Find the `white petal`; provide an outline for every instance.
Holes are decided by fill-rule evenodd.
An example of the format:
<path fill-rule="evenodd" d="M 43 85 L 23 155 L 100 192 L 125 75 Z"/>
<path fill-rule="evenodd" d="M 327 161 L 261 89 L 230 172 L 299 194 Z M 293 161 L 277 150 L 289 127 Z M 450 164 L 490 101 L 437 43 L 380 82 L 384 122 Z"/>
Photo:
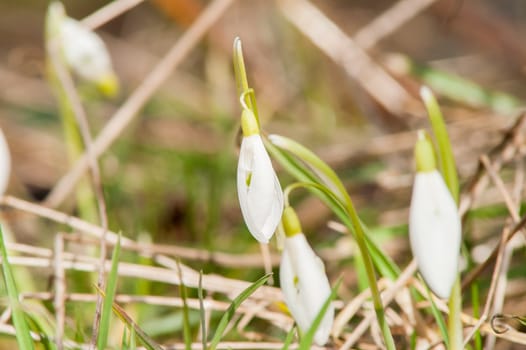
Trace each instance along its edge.
<path fill-rule="evenodd" d="M 114 73 L 111 65 L 111 61 L 108 52 L 104 43 L 97 34 L 85 27 L 78 21 L 71 18 L 65 18 L 61 24 L 61 36 L 63 49 L 66 60 L 72 69 L 82 78 L 96 83 Z"/>
<path fill-rule="evenodd" d="M 290 312 L 301 330 L 303 331 L 308 329 L 310 325 L 308 316 L 301 302 L 299 295 L 299 285 L 297 285 L 297 276 L 291 264 L 290 258 L 287 250 L 284 250 L 282 254 L 279 273 L 281 289 L 284 295 L 284 299 Z"/>
<path fill-rule="evenodd" d="M 4 195 L 9 182 L 10 173 L 11 167 L 11 163 L 9 149 L 6 141 L 4 135 L 0 129 L 0 196 Z"/>
<path fill-rule="evenodd" d="M 260 135 L 253 135 L 243 138 L 240 153 L 237 172 L 237 184 L 238 196 L 242 213 L 248 228 L 252 235 L 259 241 L 263 243 L 268 243 L 281 219 L 283 208 L 283 196 L 280 184 L 275 173 L 270 159 L 265 149 L 262 141 Z"/>
<path fill-rule="evenodd" d="M 303 332 L 307 331 L 330 294 L 331 290 L 329 282 L 324 269 L 323 263 L 314 253 L 303 234 L 297 234 L 291 237 L 287 237 L 285 241 L 285 246 L 280 267 L 280 282 L 285 301 L 298 325 Z M 334 318 L 334 309 L 331 304 L 326 312 L 315 334 L 314 340 L 316 344 L 323 346 L 327 341 L 331 331 Z"/>
<path fill-rule="evenodd" d="M 416 173 L 410 209 L 409 228 L 411 247 L 423 278 L 434 293 L 441 298 L 448 298 L 457 275 L 461 240 L 461 223 L 457 207 L 444 181 L 438 171 Z"/>

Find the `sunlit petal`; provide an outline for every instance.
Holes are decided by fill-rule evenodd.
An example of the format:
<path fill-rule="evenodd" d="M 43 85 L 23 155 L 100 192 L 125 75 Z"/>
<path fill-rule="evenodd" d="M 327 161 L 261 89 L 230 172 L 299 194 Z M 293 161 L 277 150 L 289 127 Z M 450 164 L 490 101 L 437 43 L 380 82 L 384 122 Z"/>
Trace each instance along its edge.
<path fill-rule="evenodd" d="M 286 238 L 280 269 L 280 282 L 284 297 L 288 307 L 299 327 L 303 332 L 307 331 L 321 309 L 331 292 L 330 285 L 322 262 L 315 254 L 303 234 L 295 234 L 294 236 Z M 334 307 L 331 305 L 325 314 L 315 334 L 314 341 L 320 346 L 324 345 L 327 341 L 331 331 L 334 317 Z"/>
<path fill-rule="evenodd" d="M 265 149 L 261 138 L 257 133 L 248 137 L 244 137 L 241 146 L 237 174 L 237 182 L 238 196 L 242 213 L 248 228 L 252 235 L 260 242 L 265 243 L 269 241 L 281 219 L 281 215 L 283 210 L 283 196 L 280 184 L 275 173 L 270 159 Z"/>
<path fill-rule="evenodd" d="M 457 207 L 442 177 L 437 170 L 427 172 L 418 172 L 415 177 L 410 210 L 409 228 L 411 247 L 423 278 L 434 293 L 441 298 L 448 298 L 457 275 L 461 240 L 461 223 Z"/>

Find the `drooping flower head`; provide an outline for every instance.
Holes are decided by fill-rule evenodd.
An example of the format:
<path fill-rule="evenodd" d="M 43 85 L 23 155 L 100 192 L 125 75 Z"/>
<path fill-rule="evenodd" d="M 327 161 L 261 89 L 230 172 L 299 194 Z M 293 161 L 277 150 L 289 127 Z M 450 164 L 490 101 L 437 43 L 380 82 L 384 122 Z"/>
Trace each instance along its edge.
<path fill-rule="evenodd" d="M 8 186 L 11 168 L 11 162 L 9 150 L 7 143 L 5 139 L 4 135 L 0 129 L 0 196 L 3 196 Z"/>
<path fill-rule="evenodd" d="M 102 39 L 94 32 L 75 19 L 66 16 L 62 3 L 54 2 L 50 6 L 47 20 L 53 23 L 48 23 L 48 40 L 53 38 L 58 40 L 66 62 L 70 69 L 82 79 L 94 84 L 104 93 L 109 96 L 116 95 L 118 88 L 118 80 L 113 70 L 109 53 Z"/>
<path fill-rule="evenodd" d="M 436 168 L 436 163 L 432 144 L 424 132 L 419 132 L 415 150 L 415 156 L 417 168 L 414 183 L 410 208 L 409 223 L 409 229 L 411 248 L 422 276 L 429 287 L 436 295 L 442 298 L 449 298 L 454 283 L 458 272 L 459 255 L 461 242 L 461 222 L 456 204 L 441 175 Z"/>
<path fill-rule="evenodd" d="M 301 331 L 305 332 L 309 329 L 331 292 L 330 286 L 322 260 L 316 255 L 308 243 L 305 236 L 302 232 L 300 223 L 292 207 L 286 207 L 283 213 L 283 225 L 286 236 L 280 267 L 280 283 L 286 304 Z M 334 307 L 330 305 L 316 331 L 314 338 L 315 343 L 322 346 L 327 342 L 331 331 L 334 318 Z"/>
<path fill-rule="evenodd" d="M 250 109 L 244 109 L 242 114 L 241 123 L 243 133 L 237 171 L 237 188 L 240 205 L 244 220 L 251 234 L 261 243 L 268 243 L 280 221 L 283 209 L 283 196 L 280 184 L 274 170 L 269 156 L 265 148 L 259 132 L 259 128 L 255 117 Z"/>

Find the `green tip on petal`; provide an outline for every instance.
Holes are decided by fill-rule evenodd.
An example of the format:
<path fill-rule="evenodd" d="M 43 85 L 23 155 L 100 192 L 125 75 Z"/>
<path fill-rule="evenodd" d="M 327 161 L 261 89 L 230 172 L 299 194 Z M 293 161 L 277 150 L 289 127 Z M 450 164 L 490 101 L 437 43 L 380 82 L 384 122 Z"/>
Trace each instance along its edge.
<path fill-rule="evenodd" d="M 295 211 L 292 207 L 289 206 L 284 209 L 282 217 L 282 221 L 284 230 L 287 237 L 291 237 L 297 234 L 302 232 L 301 223 L 300 225 L 299 219 Z"/>
<path fill-rule="evenodd" d="M 253 112 L 249 109 L 244 109 L 242 113 L 241 120 L 241 127 L 243 132 L 243 136 L 246 137 L 253 135 L 259 134 L 259 128 L 257 120 Z"/>
<path fill-rule="evenodd" d="M 432 143 L 428 135 L 425 131 L 421 130 L 418 133 L 418 139 L 415 146 L 415 156 L 417 172 L 428 172 L 433 171 L 437 169 L 435 157 L 434 150 Z"/>
<path fill-rule="evenodd" d="M 101 93 L 110 98 L 115 97 L 117 94 L 119 90 L 119 82 L 117 76 L 113 73 L 109 73 L 97 81 L 97 87 Z"/>

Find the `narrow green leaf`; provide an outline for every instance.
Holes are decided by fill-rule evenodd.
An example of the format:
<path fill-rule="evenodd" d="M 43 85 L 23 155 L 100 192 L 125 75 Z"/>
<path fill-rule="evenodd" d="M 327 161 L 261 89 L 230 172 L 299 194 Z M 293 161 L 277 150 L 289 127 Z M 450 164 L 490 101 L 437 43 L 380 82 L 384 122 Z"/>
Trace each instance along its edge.
<path fill-rule="evenodd" d="M 474 281 L 471 285 L 471 294 L 473 313 L 473 317 L 477 319 L 480 317 L 480 298 L 479 285 L 478 281 Z M 474 335 L 474 341 L 475 349 L 478 350 L 482 350 L 482 338 L 481 334 L 479 330 L 477 330 Z"/>
<path fill-rule="evenodd" d="M 347 190 L 333 169 L 329 166 L 314 153 L 296 141 L 280 135 L 270 135 L 269 138 L 273 145 L 292 154 L 309 166 L 321 182 L 337 195 L 337 197 L 344 201 L 348 195 Z"/>
<path fill-rule="evenodd" d="M 4 278 L 4 282 L 7 290 L 7 295 L 13 315 L 13 322 L 16 332 L 16 339 L 18 343 L 18 347 L 21 349 L 28 349 L 26 350 L 34 349 L 33 344 L 33 340 L 27 324 L 23 310 L 18 299 L 18 292 L 11 268 L 8 258 L 4 240 L 4 235 L 0 224 L 0 248 L 2 255 L 2 269 Z"/>
<path fill-rule="evenodd" d="M 342 281 L 342 277 L 340 277 L 333 288 L 331 290 L 329 297 L 325 301 L 313 322 L 307 332 L 303 335 L 299 346 L 299 350 L 307 350 L 311 349 L 311 346 L 314 339 L 314 336 L 321 322 L 331 303 L 336 297 L 337 292 Z"/>
<path fill-rule="evenodd" d="M 180 294 L 183 304 L 183 336 L 185 344 L 185 350 L 191 350 L 192 343 L 191 326 L 189 316 L 189 310 L 187 302 L 187 290 L 185 285 L 183 281 L 182 271 L 180 267 L 180 263 L 177 259 L 177 269 L 180 281 L 179 290 Z"/>
<path fill-rule="evenodd" d="M 147 335 L 119 305 L 113 302 L 112 307 L 113 311 L 119 318 L 119 319 L 129 327 L 131 332 L 136 333 L 139 338 L 144 346 L 149 350 L 163 350 L 163 348 Z M 97 286 L 95 286 L 97 292 L 105 296 L 105 293 Z"/>
<path fill-rule="evenodd" d="M 120 234 L 112 253 L 111 268 L 107 280 L 105 296 L 101 313 L 101 317 L 98 337 L 97 342 L 97 349 L 102 350 L 106 349 L 110 325 L 112 310 L 112 306 L 115 296 L 118 277 L 118 268 L 120 253 Z"/>
<path fill-rule="evenodd" d="M 40 335 L 40 343 L 43 344 L 45 349 L 52 350 L 57 349 L 55 338 L 56 330 L 55 318 L 41 302 L 36 300 L 25 300 L 23 307 L 25 311 L 25 315 L 29 328 L 32 329 Z"/>
<path fill-rule="evenodd" d="M 28 325 L 26 321 L 25 316 L 18 298 L 18 293 L 17 289 L 8 258 L 1 225 L 0 226 L 0 247 L 2 258 L 2 268 L 4 280 L 6 287 L 9 304 L 12 310 L 12 316 L 13 322 L 16 332 L 16 337 L 19 349 L 26 350 L 30 350 L 34 349 L 33 339 L 32 339 Z"/>
<path fill-rule="evenodd" d="M 121 339 L 121 349 L 125 350 L 129 350 L 129 339 L 127 331 L 127 328 L 124 328 L 123 333 Z"/>
<path fill-rule="evenodd" d="M 251 295 L 260 287 L 267 282 L 270 277 L 271 277 L 272 273 L 270 273 L 265 275 L 255 282 L 253 283 L 243 291 L 233 300 L 231 304 L 227 310 L 224 314 L 216 328 L 215 333 L 210 343 L 208 350 L 215 350 L 221 339 L 224 331 L 235 313 L 235 311 L 241 304 L 241 303 Z"/>
<path fill-rule="evenodd" d="M 282 350 L 288 350 L 289 347 L 293 340 L 297 329 L 296 327 L 292 327 L 290 331 L 288 332 L 284 342 L 283 345 Z"/>
<path fill-rule="evenodd" d="M 134 327 L 131 327 L 130 330 L 130 339 L 129 346 L 130 350 L 136 350 L 137 346 L 136 345 L 136 332 Z"/>
<path fill-rule="evenodd" d="M 444 343 L 446 346 L 446 348 L 449 348 L 449 341 L 448 330 L 444 319 L 434 301 L 430 291 L 426 284 L 424 283 L 428 296 L 428 300 L 430 301 L 431 309 L 432 314 L 436 321 L 443 339 Z"/>
<path fill-rule="evenodd" d="M 203 276 L 202 269 L 199 273 L 198 290 L 198 296 L 200 308 L 199 312 L 200 316 L 201 331 L 202 345 L 203 350 L 207 349 L 207 339 L 206 320 L 203 291 L 202 284 L 202 274 Z"/>

